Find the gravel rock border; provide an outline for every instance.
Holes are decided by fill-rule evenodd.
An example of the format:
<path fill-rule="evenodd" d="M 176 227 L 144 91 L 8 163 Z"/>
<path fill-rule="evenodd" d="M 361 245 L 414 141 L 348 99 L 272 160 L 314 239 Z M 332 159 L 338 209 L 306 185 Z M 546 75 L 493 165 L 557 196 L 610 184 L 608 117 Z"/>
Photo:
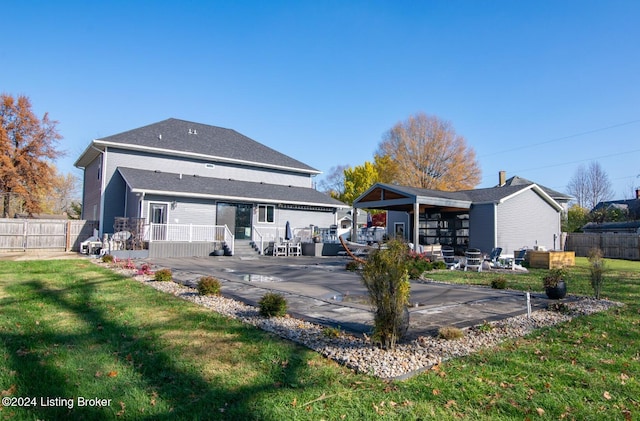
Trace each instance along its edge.
<path fill-rule="evenodd" d="M 261 316 L 257 308 L 232 299 L 219 296 L 201 296 L 196 289 L 173 282 L 156 282 L 151 276 L 138 275 L 133 271 L 120 269 L 119 272 L 155 289 L 176 296 L 224 315 L 252 325 L 303 345 L 355 371 L 384 379 L 402 380 L 429 369 L 435 365 L 452 358 L 465 356 L 483 349 L 494 347 L 505 340 L 527 335 L 536 329 L 569 321 L 575 317 L 591 314 L 624 305 L 617 302 L 587 298 L 582 298 L 562 305 L 564 312 L 544 310 L 533 311 L 530 318 L 524 315 L 486 323 L 487 327 L 479 326 L 463 329 L 464 335 L 461 339 L 449 340 L 433 337 L 422 336 L 410 342 L 398 344 L 394 350 L 383 350 L 372 344 L 367 336 L 360 337 L 340 331 L 338 335 L 327 335 L 326 327 L 290 317 L 265 318 Z"/>

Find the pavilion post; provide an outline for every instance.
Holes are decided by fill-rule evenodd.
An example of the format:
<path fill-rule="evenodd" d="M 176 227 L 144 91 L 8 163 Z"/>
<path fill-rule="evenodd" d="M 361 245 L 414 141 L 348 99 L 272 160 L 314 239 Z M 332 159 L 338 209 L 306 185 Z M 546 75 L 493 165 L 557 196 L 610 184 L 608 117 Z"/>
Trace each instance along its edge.
<path fill-rule="evenodd" d="M 413 203 L 413 237 L 414 251 L 418 252 L 419 250 L 419 205 L 417 201 Z"/>

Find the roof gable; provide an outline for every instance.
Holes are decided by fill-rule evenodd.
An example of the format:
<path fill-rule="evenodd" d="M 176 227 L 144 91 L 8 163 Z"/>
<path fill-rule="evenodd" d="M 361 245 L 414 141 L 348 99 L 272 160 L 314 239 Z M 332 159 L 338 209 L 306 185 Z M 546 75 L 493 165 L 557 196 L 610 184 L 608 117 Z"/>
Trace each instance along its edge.
<path fill-rule="evenodd" d="M 103 138 L 94 140 L 91 145 L 102 149 L 109 146 L 127 149 L 140 150 L 168 155 L 176 155 L 191 156 L 221 162 L 231 162 L 246 165 L 283 169 L 318 175 L 319 171 L 295 159 L 281 153 L 233 130 L 209 125 L 171 118 L 156 123 Z M 87 165 L 93 158 L 87 155 L 95 155 L 99 153 L 90 146 L 78 160 L 76 166 L 82 167 Z"/>
<path fill-rule="evenodd" d="M 555 200 L 562 202 L 569 201 L 574 198 L 569 195 L 562 193 L 544 186 L 538 184 L 539 187 L 547 194 Z M 513 176 L 505 181 L 505 186 L 521 186 L 526 185 L 537 184 L 527 179 L 517 176 Z M 499 185 L 495 187 L 500 187 Z"/>

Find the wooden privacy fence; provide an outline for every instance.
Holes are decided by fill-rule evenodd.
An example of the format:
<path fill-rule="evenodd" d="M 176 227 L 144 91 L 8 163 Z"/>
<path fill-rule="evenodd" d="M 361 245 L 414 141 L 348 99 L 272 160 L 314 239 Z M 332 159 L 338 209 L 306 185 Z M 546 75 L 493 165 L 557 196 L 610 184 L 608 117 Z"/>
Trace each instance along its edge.
<path fill-rule="evenodd" d="M 74 220 L 49 220 L 27 219 L 12 219 L 0 218 L 0 250 L 9 251 L 23 251 L 37 249 L 43 249 L 63 251 L 79 251 L 81 242 L 93 235 L 94 229 L 98 229 L 98 221 Z"/>
<path fill-rule="evenodd" d="M 616 258 L 630 260 L 640 260 L 640 235 L 629 233 L 569 233 L 566 242 L 565 249 L 569 251 L 575 251 L 576 256 L 588 256 L 590 250 L 597 247 L 601 249 L 605 257 L 610 258 Z"/>

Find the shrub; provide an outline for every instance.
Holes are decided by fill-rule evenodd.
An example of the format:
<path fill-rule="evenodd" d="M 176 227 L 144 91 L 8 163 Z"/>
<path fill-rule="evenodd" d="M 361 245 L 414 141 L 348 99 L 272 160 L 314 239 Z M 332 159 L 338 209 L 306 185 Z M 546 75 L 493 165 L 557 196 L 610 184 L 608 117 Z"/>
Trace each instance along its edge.
<path fill-rule="evenodd" d="M 567 304 L 566 304 L 562 302 L 553 302 L 548 304 L 547 309 L 548 311 L 552 311 L 557 312 L 563 314 L 567 314 L 571 311 Z"/>
<path fill-rule="evenodd" d="M 387 248 L 375 250 L 369 257 L 363 266 L 361 277 L 369 293 L 369 298 L 374 308 L 374 319 L 373 340 L 379 343 L 383 349 L 394 349 L 396 343 L 406 332 L 408 325 L 408 313 L 407 308 L 410 290 L 409 275 L 409 270 L 411 266 L 410 257 L 407 246 L 403 241 L 394 240 L 387 243 Z"/>
<path fill-rule="evenodd" d="M 447 340 L 453 340 L 463 338 L 464 334 L 462 330 L 456 327 L 452 326 L 441 327 L 438 331 L 438 337 Z"/>
<path fill-rule="evenodd" d="M 606 269 L 606 265 L 603 256 L 602 251 L 598 248 L 594 248 L 590 250 L 588 258 L 590 275 L 591 285 L 594 291 L 595 298 L 600 299 L 601 292 L 604 281 L 603 275 Z"/>
<path fill-rule="evenodd" d="M 334 327 L 324 327 L 322 331 L 325 336 L 329 338 L 336 338 L 340 336 L 342 331 L 338 328 Z"/>
<path fill-rule="evenodd" d="M 133 263 L 132 259 L 128 258 L 126 262 L 122 263 L 122 268 L 124 269 L 133 270 L 136 268 L 134 263 Z"/>
<path fill-rule="evenodd" d="M 153 272 L 150 265 L 145 263 L 141 266 L 137 273 L 139 275 L 153 275 Z"/>
<path fill-rule="evenodd" d="M 567 281 L 567 271 L 563 268 L 552 268 L 543 278 L 543 288 L 553 288 L 557 287 L 558 283 L 561 281 Z"/>
<path fill-rule="evenodd" d="M 102 256 L 102 262 L 105 263 L 113 263 L 114 261 L 114 256 L 109 254 L 106 254 Z"/>
<path fill-rule="evenodd" d="M 154 280 L 156 281 L 167 282 L 172 280 L 172 273 L 170 269 L 161 269 L 157 271 L 156 271 L 154 275 Z"/>
<path fill-rule="evenodd" d="M 197 287 L 198 290 L 201 295 L 220 295 L 221 285 L 220 281 L 216 278 L 211 276 L 203 276 L 198 280 Z"/>
<path fill-rule="evenodd" d="M 420 278 L 425 271 L 429 271 L 433 270 L 433 265 L 429 258 L 426 257 L 413 251 L 408 251 L 408 262 L 409 264 L 408 271 L 410 279 L 416 279 Z"/>
<path fill-rule="evenodd" d="M 346 263 L 346 270 L 353 272 L 354 272 L 360 269 L 360 263 L 356 261 L 352 260 L 351 260 Z"/>
<path fill-rule="evenodd" d="M 481 332 L 489 332 L 493 330 L 493 326 L 485 320 L 478 328 Z"/>
<path fill-rule="evenodd" d="M 287 308 L 287 304 L 286 300 L 283 295 L 271 292 L 267 292 L 260 300 L 258 304 L 259 304 L 259 312 L 262 316 L 267 317 L 280 317 L 285 315 Z"/>
<path fill-rule="evenodd" d="M 505 277 L 503 276 L 499 276 L 496 278 L 492 279 L 491 283 L 491 287 L 495 289 L 505 289 L 506 287 L 507 281 Z"/>
<path fill-rule="evenodd" d="M 434 270 L 438 270 L 447 269 L 447 266 L 445 262 L 443 261 L 437 261 L 432 263 L 432 266 Z"/>

